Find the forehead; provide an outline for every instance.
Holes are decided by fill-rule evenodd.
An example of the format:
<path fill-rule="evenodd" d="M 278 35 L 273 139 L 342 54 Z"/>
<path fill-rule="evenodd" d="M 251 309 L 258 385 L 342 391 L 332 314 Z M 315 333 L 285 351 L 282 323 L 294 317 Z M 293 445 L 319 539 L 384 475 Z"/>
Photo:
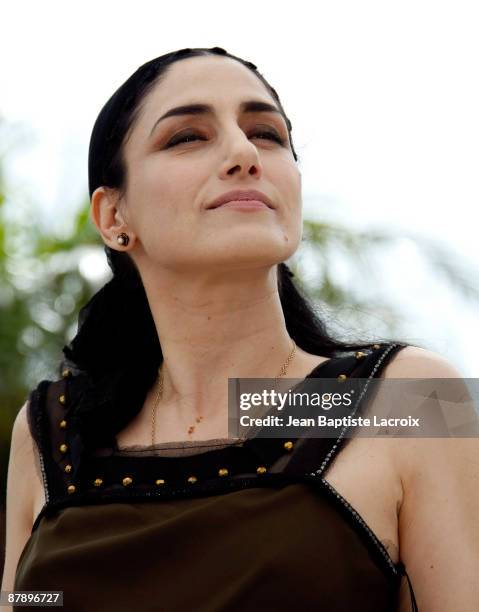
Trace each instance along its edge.
<path fill-rule="evenodd" d="M 271 102 L 272 97 L 258 77 L 249 69 L 236 60 L 220 56 L 200 56 L 181 60 L 170 65 L 162 79 L 149 94 L 143 107 L 143 117 L 165 112 L 173 106 L 195 102 L 203 102 L 215 105 L 232 104 L 236 106 L 242 100 L 252 98 Z"/>

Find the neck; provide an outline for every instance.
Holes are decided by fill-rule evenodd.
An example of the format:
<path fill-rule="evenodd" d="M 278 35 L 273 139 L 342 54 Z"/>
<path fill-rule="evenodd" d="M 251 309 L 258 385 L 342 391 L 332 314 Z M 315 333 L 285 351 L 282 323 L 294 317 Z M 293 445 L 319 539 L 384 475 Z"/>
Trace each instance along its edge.
<path fill-rule="evenodd" d="M 225 423 L 223 430 L 227 436 L 227 422 L 228 378 L 273 378 L 279 375 L 294 345 L 287 331 L 276 283 L 275 268 L 253 273 L 249 270 L 236 272 L 233 280 L 230 273 L 205 276 L 197 274 L 187 280 L 167 272 L 155 280 L 143 279 L 152 314 L 160 341 L 164 360 L 162 365 L 163 385 L 161 408 L 158 412 L 158 424 L 163 421 L 163 427 L 186 431 L 199 415 L 203 416 L 205 423 Z M 288 378 L 303 377 L 311 364 L 310 355 L 297 349 L 285 375 Z M 156 386 L 150 390 L 150 401 L 154 402 Z M 202 421 L 200 428 L 206 429 Z"/>

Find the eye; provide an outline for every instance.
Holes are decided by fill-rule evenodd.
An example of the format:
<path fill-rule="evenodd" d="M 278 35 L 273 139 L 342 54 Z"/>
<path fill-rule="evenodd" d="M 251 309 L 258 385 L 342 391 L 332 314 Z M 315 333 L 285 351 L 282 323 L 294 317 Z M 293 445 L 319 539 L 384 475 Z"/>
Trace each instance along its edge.
<path fill-rule="evenodd" d="M 202 137 L 198 137 L 198 135 L 193 132 L 182 132 L 171 139 L 164 148 L 169 148 L 181 143 L 194 140 L 207 140 Z"/>
<path fill-rule="evenodd" d="M 201 140 L 205 141 L 207 139 L 193 132 L 183 132 L 170 139 L 165 147 L 166 148 L 170 148 L 175 146 L 181 143 L 192 142 L 196 140 Z M 268 139 L 273 141 L 283 146 L 285 143 L 284 139 L 274 130 L 270 131 L 261 129 L 253 132 L 250 137 L 255 137 L 263 139 Z"/>
<path fill-rule="evenodd" d="M 259 130 L 253 133 L 256 134 L 256 137 L 261 137 L 262 139 L 266 138 L 274 141 L 278 143 L 279 144 L 284 145 L 284 141 L 282 137 L 275 131 Z"/>

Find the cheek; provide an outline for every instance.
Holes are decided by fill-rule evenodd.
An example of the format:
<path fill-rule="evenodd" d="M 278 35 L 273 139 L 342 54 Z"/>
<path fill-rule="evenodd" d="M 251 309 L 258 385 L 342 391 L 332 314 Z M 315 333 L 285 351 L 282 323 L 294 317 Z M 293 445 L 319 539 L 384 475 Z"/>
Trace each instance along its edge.
<path fill-rule="evenodd" d="M 299 170 L 296 165 L 290 165 L 288 175 L 291 187 L 295 194 L 301 197 L 302 178 Z"/>
<path fill-rule="evenodd" d="M 301 192 L 301 174 L 294 160 L 288 156 L 282 156 L 276 159 L 275 159 L 273 164 L 264 165 L 265 170 L 273 176 L 276 183 L 281 186 L 281 188 L 289 193 L 294 193 Z"/>
<path fill-rule="evenodd" d="M 190 169 L 186 172 L 180 169 L 177 164 L 168 164 L 162 163 L 160 168 L 158 164 L 150 163 L 145 163 L 131 181 L 130 197 L 140 231 L 146 231 L 166 225 L 170 227 L 179 221 L 180 213 L 183 218 L 193 206 L 195 194 L 198 190 L 198 170 Z"/>
<path fill-rule="evenodd" d="M 289 211 L 298 215 L 302 215 L 302 188 L 301 175 L 297 167 L 290 164 L 284 164 L 282 171 L 278 173 L 276 182 L 279 190 L 283 197 Z"/>
<path fill-rule="evenodd" d="M 180 164 L 177 159 L 175 163 L 171 163 L 151 164 L 150 168 L 145 168 L 144 181 L 144 188 L 153 202 L 162 202 L 167 208 L 183 212 L 194 206 L 205 179 L 211 172 L 199 159 L 196 163 Z"/>
<path fill-rule="evenodd" d="M 283 170 L 280 176 L 278 186 L 284 199 L 285 213 L 286 216 L 285 221 L 286 231 L 291 247 L 297 248 L 302 238 L 303 226 L 302 186 L 301 175 L 296 165 L 288 164 L 284 164 Z"/>

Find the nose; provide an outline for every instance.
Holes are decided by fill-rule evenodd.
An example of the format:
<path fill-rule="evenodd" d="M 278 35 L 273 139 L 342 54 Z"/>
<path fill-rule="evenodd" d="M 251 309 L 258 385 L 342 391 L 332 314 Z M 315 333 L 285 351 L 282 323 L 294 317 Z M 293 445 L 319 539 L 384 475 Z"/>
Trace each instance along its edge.
<path fill-rule="evenodd" d="M 248 138 L 246 134 L 239 128 L 232 133 L 225 136 L 225 142 L 226 156 L 220 168 L 220 176 L 223 180 L 236 173 L 238 178 L 255 175 L 258 179 L 262 173 L 262 167 L 257 148 Z"/>

